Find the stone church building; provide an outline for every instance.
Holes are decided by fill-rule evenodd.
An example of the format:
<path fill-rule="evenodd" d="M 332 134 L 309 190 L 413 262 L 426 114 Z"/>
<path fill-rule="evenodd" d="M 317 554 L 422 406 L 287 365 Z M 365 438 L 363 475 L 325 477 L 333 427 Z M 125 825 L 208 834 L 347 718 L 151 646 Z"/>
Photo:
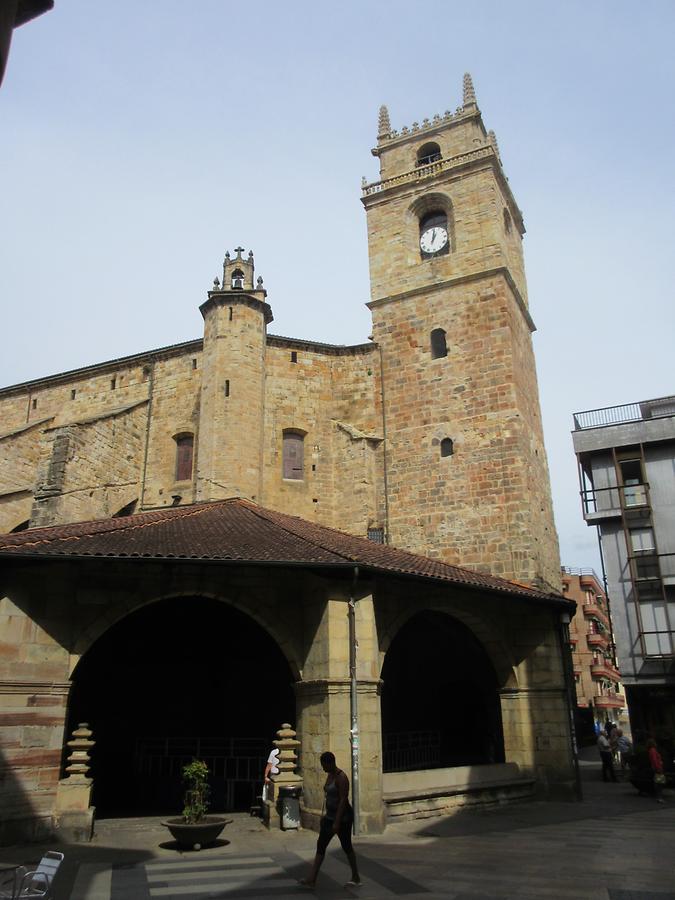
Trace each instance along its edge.
<path fill-rule="evenodd" d="M 271 335 L 272 304 L 250 251 L 235 248 L 200 306 L 203 338 L 0 389 L 0 751 L 3 834 L 42 833 L 58 825 L 57 793 L 69 733 L 83 720 L 94 730 L 94 802 L 101 811 L 152 811 L 178 801 L 180 763 L 197 755 L 210 761 L 217 807 L 246 808 L 260 778 L 260 760 L 281 721 L 292 722 L 299 732 L 305 822 L 314 823 L 322 807 L 318 754 L 333 748 L 342 767 L 357 766 L 360 828 L 376 832 L 391 816 L 433 814 L 471 800 L 570 791 L 572 774 L 563 628 L 569 605 L 561 596 L 559 559 L 541 422 L 522 250 L 523 218 L 505 178 L 494 133 L 485 130 L 470 78 L 465 75 L 462 107 L 397 131 L 381 107 L 376 148 L 381 178 L 362 187 L 370 257 L 372 336 L 351 347 Z"/>

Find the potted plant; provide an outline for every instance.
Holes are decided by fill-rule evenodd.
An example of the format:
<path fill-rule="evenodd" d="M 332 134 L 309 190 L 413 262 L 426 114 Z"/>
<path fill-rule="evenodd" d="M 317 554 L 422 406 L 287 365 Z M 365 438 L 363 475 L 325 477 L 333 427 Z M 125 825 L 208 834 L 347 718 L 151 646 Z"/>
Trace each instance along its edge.
<path fill-rule="evenodd" d="M 196 759 L 184 766 L 182 771 L 183 781 L 186 786 L 182 816 L 170 819 L 163 822 L 179 845 L 197 850 L 214 842 L 230 820 L 220 816 L 208 815 L 210 787 L 208 781 L 209 769 L 205 762 Z"/>

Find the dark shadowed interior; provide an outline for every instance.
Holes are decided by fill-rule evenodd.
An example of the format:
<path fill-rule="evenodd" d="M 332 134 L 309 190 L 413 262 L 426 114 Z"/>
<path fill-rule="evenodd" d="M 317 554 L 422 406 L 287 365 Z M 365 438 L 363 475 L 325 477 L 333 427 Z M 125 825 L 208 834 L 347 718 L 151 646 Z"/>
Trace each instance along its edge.
<path fill-rule="evenodd" d="M 197 596 L 162 600 L 133 613 L 109 629 L 82 658 L 75 671 L 69 709 L 68 736 L 80 721 L 89 723 L 96 744 L 91 753 L 96 815 L 157 813 L 180 813 L 182 806 L 181 768 L 195 757 L 208 762 L 211 773 L 213 811 L 248 809 L 261 789 L 264 764 L 281 722 L 296 722 L 292 672 L 274 639 L 254 620 L 223 602 Z"/>
<path fill-rule="evenodd" d="M 485 650 L 470 630 L 465 625 L 445 614 L 425 610 L 412 617 L 398 632 L 387 651 L 382 671 L 383 686 L 382 693 L 383 769 L 387 772 L 504 762 L 504 744 L 496 674 Z"/>

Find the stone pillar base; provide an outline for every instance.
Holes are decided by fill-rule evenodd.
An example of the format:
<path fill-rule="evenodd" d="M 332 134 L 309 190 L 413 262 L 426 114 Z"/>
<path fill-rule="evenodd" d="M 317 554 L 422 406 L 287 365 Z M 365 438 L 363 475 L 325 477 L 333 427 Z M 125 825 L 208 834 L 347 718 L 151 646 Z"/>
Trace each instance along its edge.
<path fill-rule="evenodd" d="M 95 808 L 90 806 L 86 811 L 73 811 L 60 813 L 55 816 L 55 826 L 59 840 L 76 843 L 86 843 L 92 840 L 94 824 Z"/>
<path fill-rule="evenodd" d="M 90 803 L 93 780 L 82 776 L 75 775 L 61 780 L 58 784 L 54 820 L 55 827 L 58 833 L 63 839 L 75 842 L 88 842 L 92 840 L 95 809 Z"/>

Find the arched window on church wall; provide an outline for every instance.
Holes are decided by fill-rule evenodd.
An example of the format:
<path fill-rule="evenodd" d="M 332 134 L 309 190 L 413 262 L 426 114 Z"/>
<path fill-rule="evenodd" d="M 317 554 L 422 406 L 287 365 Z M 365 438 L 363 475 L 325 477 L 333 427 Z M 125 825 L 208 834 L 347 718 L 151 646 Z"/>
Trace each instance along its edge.
<path fill-rule="evenodd" d="M 186 481 L 192 479 L 193 458 L 194 436 L 188 433 L 185 433 L 175 436 L 176 452 L 175 481 Z"/>
<path fill-rule="evenodd" d="M 283 479 L 303 480 L 304 476 L 304 433 L 290 429 L 286 429 L 283 433 Z"/>

